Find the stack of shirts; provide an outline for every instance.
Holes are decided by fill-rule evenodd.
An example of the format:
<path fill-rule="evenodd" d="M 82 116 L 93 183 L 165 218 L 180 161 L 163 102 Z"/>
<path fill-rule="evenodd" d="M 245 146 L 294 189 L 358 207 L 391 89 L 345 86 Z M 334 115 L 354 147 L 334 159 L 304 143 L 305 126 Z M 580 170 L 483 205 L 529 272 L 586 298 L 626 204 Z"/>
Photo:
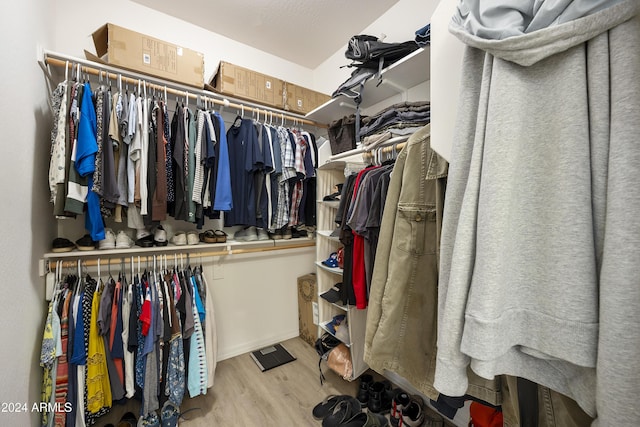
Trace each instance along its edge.
<path fill-rule="evenodd" d="M 380 143 L 387 139 L 398 136 L 410 135 L 423 126 L 430 123 L 430 103 L 427 101 L 420 101 L 416 102 L 406 102 L 395 104 L 387 108 L 372 116 L 363 119 L 359 134 L 359 138 L 365 148 L 371 147 Z"/>

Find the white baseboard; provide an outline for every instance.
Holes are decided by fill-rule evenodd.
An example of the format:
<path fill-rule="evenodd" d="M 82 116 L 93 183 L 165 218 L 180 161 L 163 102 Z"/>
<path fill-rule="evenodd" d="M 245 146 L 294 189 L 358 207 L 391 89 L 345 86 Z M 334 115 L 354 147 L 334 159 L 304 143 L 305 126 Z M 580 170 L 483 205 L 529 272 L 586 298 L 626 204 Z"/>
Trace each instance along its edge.
<path fill-rule="evenodd" d="M 254 351 L 280 342 L 286 340 L 300 336 L 299 335 L 299 329 L 296 329 L 276 335 L 265 337 L 261 339 L 243 343 L 240 345 L 225 349 L 218 349 L 218 361 L 220 361 Z"/>

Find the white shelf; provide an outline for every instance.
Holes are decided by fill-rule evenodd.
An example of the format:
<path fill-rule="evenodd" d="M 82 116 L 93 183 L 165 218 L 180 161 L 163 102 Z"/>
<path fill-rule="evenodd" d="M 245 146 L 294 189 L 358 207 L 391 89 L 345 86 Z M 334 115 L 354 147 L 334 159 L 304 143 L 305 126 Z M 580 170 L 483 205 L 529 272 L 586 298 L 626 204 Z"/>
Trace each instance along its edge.
<path fill-rule="evenodd" d="M 351 343 L 350 342 L 348 343 L 343 341 L 330 331 L 326 325 L 329 323 L 330 323 L 330 321 L 328 322 L 324 322 L 320 324 L 320 327 L 325 331 L 337 339 L 348 347 L 350 348 L 351 347 Z"/>
<path fill-rule="evenodd" d="M 344 270 L 339 268 L 332 268 L 327 266 L 323 264 L 319 261 L 317 261 L 316 264 L 319 268 L 337 275 L 342 275 Z"/>
<path fill-rule="evenodd" d="M 333 230 L 318 230 L 316 231 L 317 235 L 324 237 L 322 238 L 326 238 L 329 240 L 337 242 L 340 242 L 339 237 L 333 236 L 330 235 L 333 233 Z"/>
<path fill-rule="evenodd" d="M 375 75 L 366 81 L 362 98 L 361 109 L 374 105 L 392 96 L 404 92 L 413 87 L 430 79 L 430 47 L 419 49 L 399 60 L 382 71 L 382 83 L 376 87 L 378 80 Z M 305 117 L 316 122 L 328 124 L 337 119 L 355 113 L 355 104 L 352 99 L 343 96 L 339 96 L 330 100 L 308 113 Z"/>

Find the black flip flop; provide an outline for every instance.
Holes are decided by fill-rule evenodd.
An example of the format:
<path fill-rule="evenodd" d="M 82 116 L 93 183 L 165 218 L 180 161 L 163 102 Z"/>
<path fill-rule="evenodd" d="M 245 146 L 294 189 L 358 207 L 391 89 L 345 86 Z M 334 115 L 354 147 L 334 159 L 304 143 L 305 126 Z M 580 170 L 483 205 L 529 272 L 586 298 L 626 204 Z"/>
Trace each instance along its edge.
<path fill-rule="evenodd" d="M 345 395 L 330 395 L 324 400 L 313 408 L 312 413 L 313 417 L 317 420 L 321 420 L 328 416 L 336 405 L 341 401 L 348 399 L 351 396 Z"/>

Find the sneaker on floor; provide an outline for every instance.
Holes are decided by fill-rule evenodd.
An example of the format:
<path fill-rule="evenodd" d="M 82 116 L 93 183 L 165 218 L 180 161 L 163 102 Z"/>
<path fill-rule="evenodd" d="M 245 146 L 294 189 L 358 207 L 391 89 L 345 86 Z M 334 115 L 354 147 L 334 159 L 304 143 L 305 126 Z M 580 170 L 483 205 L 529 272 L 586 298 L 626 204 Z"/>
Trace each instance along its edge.
<path fill-rule="evenodd" d="M 262 228 L 258 228 L 257 231 L 257 240 L 261 241 L 270 240 L 270 238 L 267 232 L 267 231 Z"/>
<path fill-rule="evenodd" d="M 234 238 L 237 241 L 254 241 L 258 240 L 258 237 L 256 227 L 252 226 L 251 226 L 243 230 L 240 230 L 235 233 Z"/>
<path fill-rule="evenodd" d="M 154 233 L 154 244 L 157 246 L 164 246 L 168 245 L 167 234 L 162 225 L 158 225 Z"/>
<path fill-rule="evenodd" d="M 401 421 L 400 425 L 410 427 L 417 427 L 422 426 L 425 420 L 425 415 L 423 411 L 423 406 L 424 404 L 422 400 L 419 396 L 412 396 L 410 402 L 408 405 L 402 409 Z M 438 425 L 436 424 L 428 424 L 431 425 Z M 436 421 L 435 419 L 430 421 Z"/>
<path fill-rule="evenodd" d="M 114 233 L 111 229 L 107 228 L 105 230 L 105 239 L 99 241 L 99 249 L 103 250 L 114 249 L 115 249 L 116 239 L 116 237 Z"/>
<path fill-rule="evenodd" d="M 115 247 L 119 249 L 123 249 L 130 248 L 134 245 L 134 241 L 127 235 L 125 231 L 121 230 L 117 233 L 117 234 L 115 242 Z"/>
<path fill-rule="evenodd" d="M 402 412 L 411 402 L 411 397 L 407 393 L 403 391 L 399 391 L 392 400 L 392 404 L 390 414 L 390 423 L 392 427 L 397 427 L 400 425 L 400 421 L 402 417 Z"/>
<path fill-rule="evenodd" d="M 93 240 L 89 234 L 85 234 L 81 239 L 76 240 L 76 245 L 78 249 L 78 250 L 83 251 L 95 250 L 96 246 L 96 242 L 94 241 Z"/>
<path fill-rule="evenodd" d="M 185 233 L 181 231 L 178 231 L 171 239 L 171 243 L 174 245 L 179 246 L 183 246 L 187 244 L 187 237 Z"/>

